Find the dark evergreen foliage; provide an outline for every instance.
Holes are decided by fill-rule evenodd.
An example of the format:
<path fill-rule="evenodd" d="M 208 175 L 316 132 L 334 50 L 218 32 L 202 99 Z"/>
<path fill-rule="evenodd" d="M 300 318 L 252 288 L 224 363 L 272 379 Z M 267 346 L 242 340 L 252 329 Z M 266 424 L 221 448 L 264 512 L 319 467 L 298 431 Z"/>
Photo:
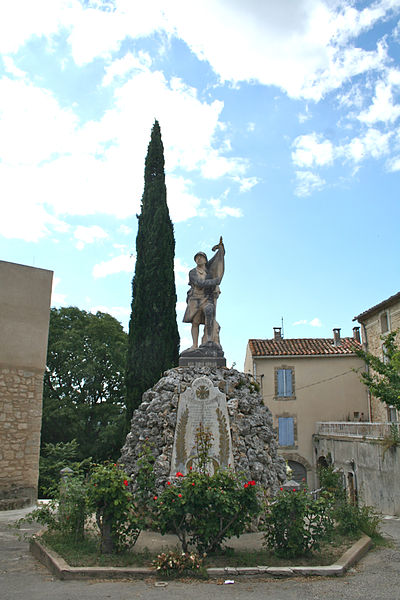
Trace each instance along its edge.
<path fill-rule="evenodd" d="M 179 350 L 179 335 L 176 320 L 176 294 L 174 274 L 174 261 L 175 243 L 172 223 L 170 219 L 166 198 L 163 146 L 159 124 L 155 121 L 152 131 L 145 164 L 144 187 L 136 241 L 136 262 L 135 273 L 132 284 L 132 309 L 130 321 L 126 378 L 127 398 L 127 417 L 130 421 L 134 409 L 140 404 L 143 392 L 154 385 L 164 371 L 178 364 Z"/>

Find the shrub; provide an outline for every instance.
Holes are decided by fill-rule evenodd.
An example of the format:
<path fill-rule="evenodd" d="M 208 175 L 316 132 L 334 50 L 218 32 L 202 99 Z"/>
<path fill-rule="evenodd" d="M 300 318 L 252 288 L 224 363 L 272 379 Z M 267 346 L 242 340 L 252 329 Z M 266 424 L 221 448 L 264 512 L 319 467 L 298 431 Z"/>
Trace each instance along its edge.
<path fill-rule="evenodd" d="M 187 551 L 189 542 L 195 545 L 198 551 L 202 553 L 216 550 L 225 539 L 235 536 L 239 537 L 259 511 L 259 506 L 256 494 L 256 486 L 254 481 L 250 481 L 244 484 L 240 478 L 229 470 L 218 469 L 213 475 L 192 471 L 185 477 L 178 472 L 175 482 L 167 482 L 166 488 L 156 500 L 157 525 L 163 535 L 173 529 L 182 544 L 183 551 Z"/>
<path fill-rule="evenodd" d="M 343 534 L 356 534 L 362 532 L 371 537 L 378 537 L 380 534 L 379 530 L 381 521 L 381 517 L 373 507 L 365 505 L 361 506 L 350 504 L 347 500 L 337 505 L 334 515 L 338 524 L 337 527 L 338 531 Z"/>
<path fill-rule="evenodd" d="M 267 505 L 264 517 L 264 544 L 279 557 L 292 558 L 318 549 L 321 540 L 328 537 L 333 529 L 332 502 L 330 495 L 324 495 L 315 501 L 306 490 L 300 491 L 285 491 L 281 489 L 276 498 L 271 504 Z"/>
<path fill-rule="evenodd" d="M 140 532 L 140 521 L 134 509 L 133 498 L 128 488 L 129 484 L 127 476 L 117 464 L 105 463 L 93 467 L 88 484 L 88 493 L 89 505 L 95 514 L 101 537 L 100 548 L 101 553 L 110 553 L 123 550 L 134 545 Z"/>
<path fill-rule="evenodd" d="M 44 505 L 34 510 L 25 517 L 17 522 L 16 526 L 19 527 L 24 523 L 28 523 L 37 522 L 43 525 L 46 525 L 49 531 L 61 533 L 63 537 L 69 540 L 76 541 L 83 539 L 85 522 L 90 512 L 87 499 L 87 489 L 84 480 L 79 476 L 72 475 L 66 481 L 62 481 L 59 487 L 57 497 Z"/>

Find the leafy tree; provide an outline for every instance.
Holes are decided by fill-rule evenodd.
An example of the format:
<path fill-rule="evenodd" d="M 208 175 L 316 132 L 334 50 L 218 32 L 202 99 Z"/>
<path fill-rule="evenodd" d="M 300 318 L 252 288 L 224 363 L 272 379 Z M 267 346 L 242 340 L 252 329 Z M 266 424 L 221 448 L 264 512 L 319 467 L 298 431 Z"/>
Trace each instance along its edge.
<path fill-rule="evenodd" d="M 400 410 L 400 349 L 395 340 L 400 330 L 396 330 L 381 338 L 384 342 L 384 360 L 372 354 L 361 349 L 356 349 L 356 354 L 365 361 L 370 368 L 370 370 L 361 374 L 361 380 L 369 389 L 372 395 L 379 399 L 383 402 Z"/>
<path fill-rule="evenodd" d="M 125 412 L 124 373 L 127 345 L 127 336 L 120 323 L 109 314 L 98 312 L 95 315 L 74 307 L 66 307 L 58 309 L 51 308 L 46 372 L 44 377 L 42 439 L 43 456 L 46 456 L 46 444 L 56 444 L 76 440 L 79 448 L 74 457 L 77 461 L 91 456 L 96 462 L 108 459 L 114 460 L 118 458 L 125 437 Z"/>
<path fill-rule="evenodd" d="M 152 131 L 145 163 L 144 190 L 142 198 L 141 213 L 138 217 L 138 231 L 136 241 L 136 260 L 135 273 L 132 284 L 132 309 L 130 323 L 126 377 L 127 399 L 127 417 L 130 421 L 134 409 L 140 404 L 143 392 L 154 385 L 164 371 L 178 364 L 179 348 L 179 335 L 176 320 L 176 293 L 174 275 L 174 263 L 175 241 L 166 199 L 163 146 L 159 124 L 155 121 Z"/>

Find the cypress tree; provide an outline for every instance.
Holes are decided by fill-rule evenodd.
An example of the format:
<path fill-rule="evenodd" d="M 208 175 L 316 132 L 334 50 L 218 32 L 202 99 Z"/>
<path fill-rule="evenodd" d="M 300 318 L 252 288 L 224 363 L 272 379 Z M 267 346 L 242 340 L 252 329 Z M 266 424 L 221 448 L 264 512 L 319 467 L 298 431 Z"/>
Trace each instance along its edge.
<path fill-rule="evenodd" d="M 179 336 L 176 319 L 176 292 L 174 274 L 174 261 L 175 243 L 173 229 L 167 205 L 164 166 L 164 154 L 159 123 L 155 120 L 145 162 L 144 185 L 141 208 L 141 213 L 138 217 L 138 231 L 136 241 L 136 261 L 135 272 L 132 284 L 132 306 L 129 331 L 126 378 L 127 400 L 127 417 L 129 425 L 133 410 L 141 404 L 142 393 L 156 383 L 164 371 L 177 365 L 179 356 Z"/>

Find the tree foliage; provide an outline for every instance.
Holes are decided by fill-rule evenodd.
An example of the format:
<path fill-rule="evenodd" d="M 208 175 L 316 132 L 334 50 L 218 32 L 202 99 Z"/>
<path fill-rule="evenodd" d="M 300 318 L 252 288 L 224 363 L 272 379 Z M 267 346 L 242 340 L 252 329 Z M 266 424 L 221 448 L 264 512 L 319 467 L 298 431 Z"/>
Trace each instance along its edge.
<path fill-rule="evenodd" d="M 42 437 L 42 449 L 46 448 L 46 444 L 55 444 L 77 440 L 78 448 L 75 458 L 81 460 L 90 456 L 97 461 L 118 459 L 125 435 L 125 411 L 124 372 L 127 344 L 127 336 L 120 323 L 109 314 L 98 312 L 94 315 L 75 307 L 51 308 L 46 371 L 44 377 Z"/>
<path fill-rule="evenodd" d="M 164 156 L 159 123 L 155 121 L 152 131 L 145 164 L 144 187 L 141 209 L 141 213 L 138 217 L 138 231 L 136 241 L 136 260 L 135 273 L 132 284 L 132 309 L 129 330 L 129 339 L 126 377 L 127 399 L 127 416 L 129 421 L 134 409 L 141 403 L 142 393 L 156 383 L 164 371 L 178 364 L 179 348 L 179 337 L 176 319 L 176 293 L 174 275 L 174 263 L 175 241 L 167 204 L 164 168 Z"/>
<path fill-rule="evenodd" d="M 368 388 L 373 396 L 380 399 L 383 402 L 400 410 L 400 349 L 396 342 L 396 337 L 400 331 L 396 330 L 380 338 L 384 341 L 384 360 L 372 354 L 361 349 L 356 349 L 357 355 L 364 360 L 370 369 L 368 371 L 361 374 L 361 379 Z"/>

